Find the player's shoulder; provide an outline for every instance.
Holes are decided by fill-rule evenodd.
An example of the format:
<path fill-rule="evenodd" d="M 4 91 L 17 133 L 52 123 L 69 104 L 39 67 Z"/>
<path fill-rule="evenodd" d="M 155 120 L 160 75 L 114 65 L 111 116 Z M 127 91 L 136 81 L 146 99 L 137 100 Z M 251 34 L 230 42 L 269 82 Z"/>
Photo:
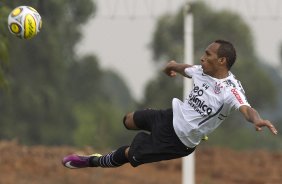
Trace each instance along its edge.
<path fill-rule="evenodd" d="M 202 66 L 200 65 L 193 65 L 185 69 L 186 74 L 188 74 L 188 76 L 193 76 L 198 74 L 202 74 L 203 72 Z"/>
<path fill-rule="evenodd" d="M 186 69 L 189 69 L 195 71 L 202 71 L 203 70 L 201 65 L 191 65 L 191 66 Z"/>
<path fill-rule="evenodd" d="M 235 89 L 233 88 L 240 90 L 240 91 L 244 91 L 241 83 L 236 77 L 235 75 L 230 72 L 229 71 L 229 75 L 223 83 L 225 88 L 230 89 L 228 88 L 233 89 Z"/>
<path fill-rule="evenodd" d="M 247 100 L 244 89 L 243 88 L 240 81 L 236 79 L 236 78 L 232 73 L 229 77 L 228 76 L 224 82 L 225 88 L 225 97 L 227 101 L 231 101 L 238 105 L 237 106 L 236 108 L 238 108 L 242 105 L 246 105 L 250 106 Z"/>

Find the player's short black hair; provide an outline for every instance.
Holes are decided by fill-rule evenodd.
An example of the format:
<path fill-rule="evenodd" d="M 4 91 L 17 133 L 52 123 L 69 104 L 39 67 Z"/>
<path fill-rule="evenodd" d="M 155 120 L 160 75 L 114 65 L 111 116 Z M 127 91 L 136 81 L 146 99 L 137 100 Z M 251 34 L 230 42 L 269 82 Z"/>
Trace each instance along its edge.
<path fill-rule="evenodd" d="M 217 54 L 219 58 L 221 57 L 225 57 L 227 61 L 227 68 L 230 70 L 234 63 L 235 63 L 236 59 L 236 51 L 232 43 L 229 42 L 224 40 L 216 40 L 213 42 L 220 44 L 220 46 L 218 50 Z"/>

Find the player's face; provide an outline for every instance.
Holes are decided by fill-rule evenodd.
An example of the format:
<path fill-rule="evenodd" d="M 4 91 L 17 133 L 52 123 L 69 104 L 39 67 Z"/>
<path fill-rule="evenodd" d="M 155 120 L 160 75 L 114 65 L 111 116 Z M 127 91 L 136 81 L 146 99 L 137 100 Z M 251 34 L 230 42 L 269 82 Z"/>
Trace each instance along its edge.
<path fill-rule="evenodd" d="M 212 43 L 206 48 L 205 52 L 201 58 L 201 63 L 203 70 L 204 73 L 211 76 L 215 76 L 214 75 L 218 70 L 218 63 L 219 59 L 217 53 L 218 49 L 220 45 L 221 44 L 216 43 Z"/>

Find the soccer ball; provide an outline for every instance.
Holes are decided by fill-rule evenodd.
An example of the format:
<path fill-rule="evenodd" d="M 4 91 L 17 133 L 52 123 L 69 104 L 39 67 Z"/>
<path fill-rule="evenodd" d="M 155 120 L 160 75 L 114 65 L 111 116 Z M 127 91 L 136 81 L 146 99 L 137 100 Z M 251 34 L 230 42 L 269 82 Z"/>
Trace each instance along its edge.
<path fill-rule="evenodd" d="M 25 39 L 30 39 L 33 37 L 38 34 L 42 27 L 42 20 L 40 14 L 33 8 L 29 6 L 20 6 L 16 8 L 9 14 L 8 19 L 8 27 L 10 32 L 14 35 L 20 38 Z"/>

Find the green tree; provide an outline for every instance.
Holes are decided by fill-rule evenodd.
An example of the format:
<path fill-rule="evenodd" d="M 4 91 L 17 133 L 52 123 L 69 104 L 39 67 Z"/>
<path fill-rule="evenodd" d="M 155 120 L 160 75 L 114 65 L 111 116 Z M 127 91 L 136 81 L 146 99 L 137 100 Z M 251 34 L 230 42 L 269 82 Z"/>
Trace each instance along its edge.
<path fill-rule="evenodd" d="M 2 88 L 7 85 L 6 84 L 7 82 L 4 77 L 5 69 L 8 68 L 9 64 L 8 59 L 8 53 L 7 55 L 8 49 L 8 42 L 7 37 L 8 33 L 7 26 L 7 17 L 9 13 L 9 9 L 0 2 L 0 15 L 2 15 L 4 16 L 0 16 L 0 88 Z"/>
<path fill-rule="evenodd" d="M 113 146 L 125 141 L 129 135 L 121 132 L 124 130 L 122 123 L 122 116 L 125 110 L 134 106 L 132 98 L 125 84 L 118 75 L 110 71 L 102 72 L 96 58 L 92 56 L 86 56 L 78 62 L 74 63 L 69 71 L 69 81 L 68 88 L 73 106 L 72 105 L 72 110 L 78 123 L 78 126 L 74 133 L 74 140 L 76 145 L 87 145 L 95 143 L 95 148 L 102 148 L 106 146 Z"/>
<path fill-rule="evenodd" d="M 7 53 L 10 63 L 10 69 L 5 77 L 9 83 L 9 93 L 1 93 L 1 119 L 1 127 L 5 127 L 1 133 L 1 137 L 8 138 L 12 138 L 16 136 L 23 142 L 32 144 L 42 142 L 49 144 L 71 143 L 72 139 L 68 134 L 72 134 L 75 124 L 73 116 L 68 108 L 70 103 L 66 93 L 66 75 L 70 64 L 75 61 L 74 47 L 81 37 L 80 29 L 80 25 L 86 22 L 90 15 L 95 10 L 95 6 L 91 0 L 75 1 L 70 2 L 66 1 L 54 1 L 56 0 L 46 1 L 40 0 L 29 2 L 31 1 L 4 1 L 3 3 L 10 11 L 17 6 L 24 4 L 31 6 L 38 10 L 42 17 L 43 21 L 43 28 L 40 34 L 31 40 L 21 40 L 10 34 L 6 35 L 8 46 Z"/>
<path fill-rule="evenodd" d="M 1 17 L 7 17 L 9 12 L 14 8 L 23 4 L 31 6 L 38 10 L 41 15 L 43 22 L 43 27 L 39 35 L 30 40 L 21 40 L 8 33 L 6 29 L 0 32 L 1 42 L 3 41 L 6 45 L 7 50 L 0 48 L 1 58 L 6 58 L 10 63 L 9 70 L 3 67 L 5 74 L 5 78 L 8 82 L 8 91 L 0 91 L 0 127 L 0 138 L 8 139 L 17 137 L 19 141 L 28 144 L 71 144 L 82 145 L 94 143 L 99 147 L 104 147 L 113 145 L 122 140 L 126 140 L 127 135 L 118 133 L 122 130 L 122 114 L 133 104 L 133 99 L 124 81 L 116 74 L 110 71 L 104 71 L 100 68 L 98 60 L 95 56 L 86 56 L 80 59 L 75 53 L 75 47 L 81 37 L 80 27 L 87 21 L 89 17 L 95 13 L 96 7 L 92 0 L 74 0 L 70 2 L 66 0 L 59 1 L 55 0 L 46 1 L 42 0 L 29 1 L 19 0 L 17 1 L 3 1 L 3 5 L 6 9 L 5 14 L 1 6 Z M 5 22 L 6 18 L 0 20 Z"/>

